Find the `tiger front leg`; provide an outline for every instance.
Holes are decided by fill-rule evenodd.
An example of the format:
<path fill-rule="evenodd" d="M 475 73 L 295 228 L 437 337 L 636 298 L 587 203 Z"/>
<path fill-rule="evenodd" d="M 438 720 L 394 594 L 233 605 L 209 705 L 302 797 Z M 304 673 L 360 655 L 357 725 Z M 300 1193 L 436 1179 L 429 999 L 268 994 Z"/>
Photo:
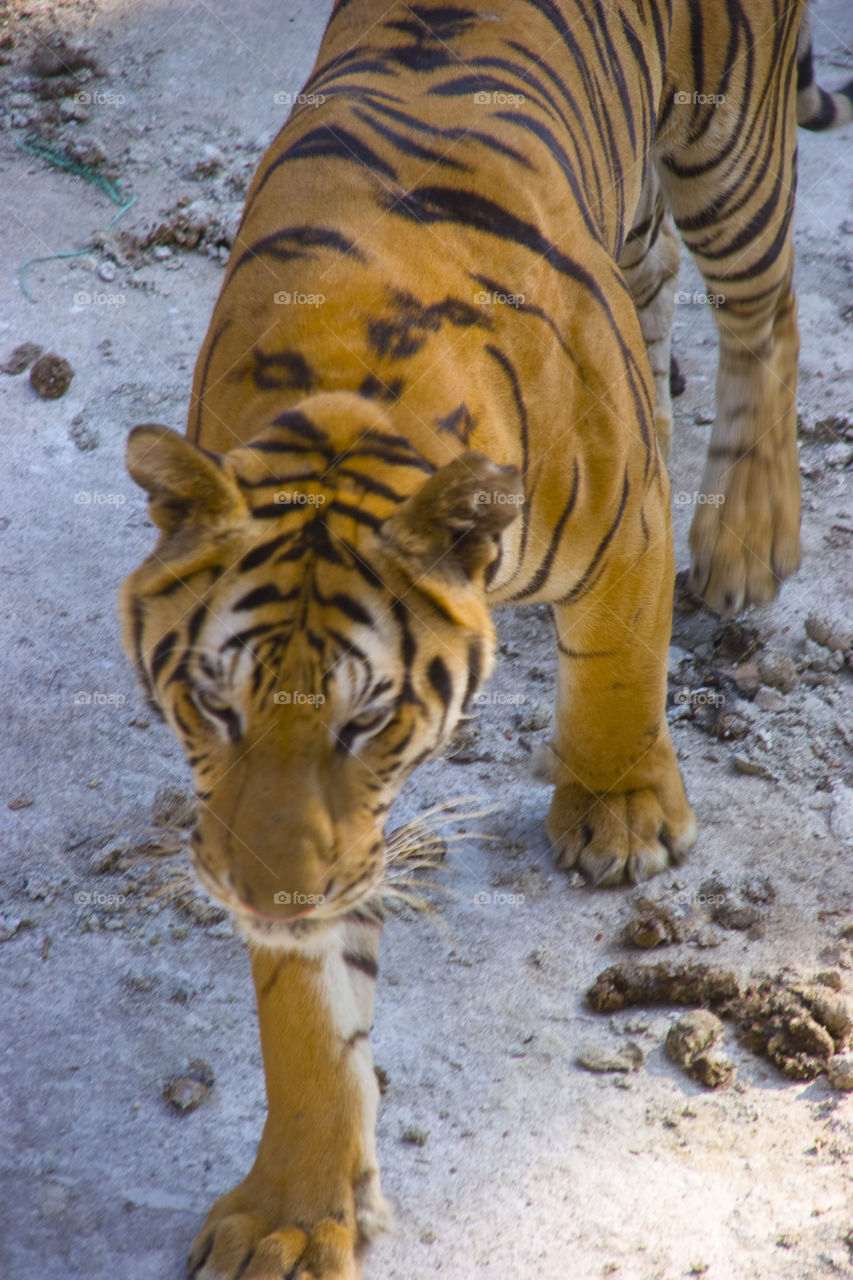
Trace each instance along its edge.
<path fill-rule="evenodd" d="M 369 925 L 345 930 L 325 951 L 309 954 L 256 949 L 252 956 L 268 1102 L 268 1115 L 254 1165 L 244 1180 L 215 1202 L 192 1245 L 187 1268 L 191 1280 L 358 1280 L 364 1245 L 387 1224 L 388 1211 L 381 1193 L 374 1130 L 379 1095 L 368 1040 L 380 929 Z"/>
<path fill-rule="evenodd" d="M 683 859 L 696 840 L 696 822 L 688 803 L 665 717 L 668 651 L 674 571 L 668 503 L 647 497 L 643 510 L 646 547 L 632 556 L 615 558 L 600 584 L 574 602 L 557 604 L 554 609 L 559 654 L 558 699 L 554 737 L 544 758 L 544 775 L 556 786 L 545 826 L 560 867 L 578 866 L 597 886 L 642 881 Z"/>

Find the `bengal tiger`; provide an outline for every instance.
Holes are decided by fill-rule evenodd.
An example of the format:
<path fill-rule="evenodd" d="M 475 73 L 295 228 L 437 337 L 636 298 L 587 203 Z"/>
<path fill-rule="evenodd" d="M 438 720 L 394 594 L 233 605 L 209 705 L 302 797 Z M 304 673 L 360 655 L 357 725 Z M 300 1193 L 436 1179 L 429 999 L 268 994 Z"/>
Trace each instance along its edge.
<path fill-rule="evenodd" d="M 408 774 L 445 745 L 494 665 L 494 603 L 551 603 L 560 675 L 547 768 L 554 789 L 546 824 L 560 866 L 579 866 L 595 885 L 644 880 L 687 855 L 697 836 L 664 715 L 674 565 L 667 471 L 671 414 L 668 381 L 679 229 L 718 304 L 717 412 L 701 490 L 691 534 L 691 587 L 721 614 L 768 601 L 799 564 L 799 488 L 794 416 L 798 349 L 791 227 L 796 177 L 797 59 L 801 4 L 766 0 L 490 0 L 482 9 L 443 0 L 338 0 L 304 93 L 256 173 L 195 374 L 187 435 L 149 424 L 131 432 L 127 462 L 161 534 L 156 549 L 123 585 L 124 645 L 193 768 L 200 806 L 191 857 L 202 886 L 232 911 L 250 942 L 269 1108 L 255 1164 L 242 1182 L 216 1202 L 190 1250 L 189 1273 L 198 1280 L 358 1277 L 365 1245 L 386 1222 L 373 1132 L 378 1096 L 368 1043 L 381 927 L 386 815 Z M 825 96 L 811 81 L 807 36 L 799 58 L 803 122 L 822 128 L 845 118 L 852 94 Z"/>

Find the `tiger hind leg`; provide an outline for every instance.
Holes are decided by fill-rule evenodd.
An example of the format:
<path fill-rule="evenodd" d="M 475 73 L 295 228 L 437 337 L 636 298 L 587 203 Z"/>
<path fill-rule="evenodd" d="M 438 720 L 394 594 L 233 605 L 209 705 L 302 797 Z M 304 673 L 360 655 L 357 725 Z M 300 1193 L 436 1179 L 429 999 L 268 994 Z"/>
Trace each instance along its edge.
<path fill-rule="evenodd" d="M 799 568 L 800 481 L 796 440 L 796 392 L 799 344 L 793 276 L 792 221 L 796 180 L 796 98 L 793 78 L 786 75 L 796 38 L 796 12 L 792 12 L 761 41 L 759 28 L 754 39 L 768 61 L 755 76 L 768 79 L 765 91 L 752 86 L 745 102 L 730 95 L 711 95 L 703 110 L 710 124 L 701 131 L 686 107 L 678 145 L 669 145 L 657 166 L 667 204 L 705 281 L 719 336 L 715 420 L 689 537 L 691 556 L 689 587 L 715 612 L 727 616 L 774 599 L 782 580 Z M 755 7 L 757 27 L 769 22 L 768 11 Z"/>
<path fill-rule="evenodd" d="M 671 400 L 671 335 L 675 303 L 675 291 L 680 261 L 680 246 L 670 215 L 666 209 L 654 169 L 650 167 L 632 228 L 625 240 L 619 263 L 635 304 L 655 384 L 655 426 L 658 445 L 664 461 L 669 462 L 671 444 L 672 405 Z"/>

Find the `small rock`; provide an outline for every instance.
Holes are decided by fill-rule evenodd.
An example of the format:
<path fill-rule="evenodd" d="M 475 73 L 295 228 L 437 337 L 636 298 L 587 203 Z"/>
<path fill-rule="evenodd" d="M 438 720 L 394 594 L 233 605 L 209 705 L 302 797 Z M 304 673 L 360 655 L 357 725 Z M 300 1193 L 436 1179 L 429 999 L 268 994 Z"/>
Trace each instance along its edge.
<path fill-rule="evenodd" d="M 681 665 L 691 657 L 688 652 L 676 645 L 670 645 L 668 652 L 668 672 L 673 678 L 677 678 Z"/>
<path fill-rule="evenodd" d="M 832 791 L 832 807 L 829 820 L 830 829 L 837 838 L 848 843 L 853 843 L 853 788 L 839 783 Z"/>
<path fill-rule="evenodd" d="M 0 942 L 4 942 L 12 938 L 26 922 L 23 918 L 3 913 L 0 917 Z"/>
<path fill-rule="evenodd" d="M 730 757 L 731 763 L 737 771 L 743 774 L 758 777 L 775 782 L 779 779 L 763 764 L 742 753 L 733 753 Z"/>
<path fill-rule="evenodd" d="M 633 1041 L 629 1041 L 620 1051 L 607 1046 L 592 1042 L 583 1046 L 576 1056 L 575 1062 L 586 1070 L 597 1073 L 620 1072 L 631 1072 L 636 1070 L 643 1064 L 644 1056 L 642 1049 Z"/>
<path fill-rule="evenodd" d="M 224 163 L 224 158 L 220 150 L 212 144 L 206 144 L 201 147 L 198 159 L 187 169 L 187 176 L 194 180 L 214 176 L 222 167 Z"/>
<path fill-rule="evenodd" d="M 7 803 L 7 808 L 14 811 L 34 806 L 34 801 L 31 796 L 22 793 L 14 797 Z"/>
<path fill-rule="evenodd" d="M 0 372 L 15 376 L 26 370 L 32 362 L 42 354 L 43 349 L 38 343 L 26 342 L 15 347 L 5 361 L 0 366 Z"/>
<path fill-rule="evenodd" d="M 400 1141 L 407 1144 L 418 1146 L 423 1146 L 427 1143 L 429 1135 L 428 1131 L 412 1126 L 408 1126 L 402 1131 Z"/>
<path fill-rule="evenodd" d="M 374 1073 L 379 1089 L 381 1095 L 385 1094 L 390 1086 L 390 1077 L 387 1071 L 380 1065 L 374 1063 Z"/>
<path fill-rule="evenodd" d="M 167 1081 L 163 1088 L 163 1098 L 181 1112 L 188 1112 L 196 1109 L 208 1096 L 214 1084 L 214 1074 L 209 1064 L 199 1058 L 190 1062 L 185 1072 Z"/>
<path fill-rule="evenodd" d="M 31 52 L 28 62 L 28 69 L 32 75 L 39 77 L 50 77 L 69 74 L 87 67 L 98 74 L 99 69 L 92 51 L 82 46 L 71 46 L 60 36 L 54 36 L 39 42 Z"/>
<path fill-rule="evenodd" d="M 185 828 L 191 826 L 196 818 L 196 803 L 194 797 L 180 788 L 168 784 L 158 789 L 155 795 L 152 807 L 152 815 L 155 826 Z"/>
<path fill-rule="evenodd" d="M 834 1088 L 843 1091 L 853 1091 L 853 1052 L 832 1055 L 827 1062 L 827 1075 Z"/>
<path fill-rule="evenodd" d="M 650 949 L 656 946 L 682 942 L 683 934 L 679 923 L 669 909 L 661 903 L 656 903 L 644 897 L 640 897 L 632 905 L 632 916 L 621 932 L 620 938 L 623 943 L 643 949 Z"/>
<path fill-rule="evenodd" d="M 761 655 L 758 660 L 758 670 L 763 683 L 785 694 L 789 693 L 795 687 L 798 676 L 797 664 L 785 653 L 773 650 Z"/>
<path fill-rule="evenodd" d="M 815 974 L 814 981 L 836 992 L 841 992 L 843 983 L 841 975 L 837 970 L 831 969 L 829 970 L 822 970 Z"/>
<path fill-rule="evenodd" d="M 749 698 L 754 697 L 761 686 L 761 678 L 759 674 L 758 665 L 752 660 L 739 665 L 732 673 L 732 677 L 740 692 Z"/>
<path fill-rule="evenodd" d="M 825 461 L 827 466 L 835 468 L 846 467 L 853 462 L 853 444 L 841 441 L 831 445 L 825 450 Z"/>
<path fill-rule="evenodd" d="M 98 276 L 103 280 L 107 282 L 111 282 L 115 280 L 117 273 L 117 268 L 115 263 L 109 259 L 105 259 L 98 265 L 97 272 Z"/>
<path fill-rule="evenodd" d="M 29 379 L 30 384 L 40 397 L 48 399 L 59 398 L 66 392 L 74 376 L 74 371 L 68 361 L 53 352 L 39 357 L 32 366 Z"/>
<path fill-rule="evenodd" d="M 777 689 L 761 687 L 755 695 L 755 705 L 764 711 L 771 712 L 776 712 L 783 711 L 787 705 L 785 698 Z"/>
<path fill-rule="evenodd" d="M 853 648 L 853 628 L 840 623 L 830 623 L 814 615 L 809 615 L 804 624 L 806 632 L 810 639 L 833 652 L 844 651 Z"/>
<path fill-rule="evenodd" d="M 545 699 L 539 700 L 522 710 L 519 714 L 517 728 L 521 731 L 538 731 L 549 727 L 553 713 L 553 704 Z"/>
<path fill-rule="evenodd" d="M 721 713 L 712 719 L 708 726 L 710 732 L 720 740 L 740 739 L 746 737 L 750 732 L 751 724 L 747 716 L 738 711 L 730 711 L 724 709 Z"/>
<path fill-rule="evenodd" d="M 173 256 L 173 250 L 167 245 L 155 245 L 152 250 L 152 255 L 155 260 L 161 261 L 169 259 Z"/>

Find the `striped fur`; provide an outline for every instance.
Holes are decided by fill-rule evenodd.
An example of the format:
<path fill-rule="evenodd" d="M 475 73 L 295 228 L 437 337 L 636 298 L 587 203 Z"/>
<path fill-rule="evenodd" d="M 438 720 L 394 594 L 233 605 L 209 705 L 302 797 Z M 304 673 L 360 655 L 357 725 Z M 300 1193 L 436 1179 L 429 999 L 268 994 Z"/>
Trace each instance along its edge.
<path fill-rule="evenodd" d="M 303 97 L 258 169 L 196 371 L 186 437 L 152 424 L 131 433 L 128 468 L 149 495 L 161 542 L 123 588 L 124 641 L 148 692 L 186 749 L 201 803 L 192 856 L 202 883 L 232 910 L 251 941 L 270 1111 L 256 1163 L 246 1180 L 216 1204 L 192 1249 L 191 1274 L 201 1280 L 248 1275 L 356 1277 L 361 1248 L 383 1219 L 373 1135 L 376 1096 L 367 1043 L 378 946 L 386 816 L 407 775 L 446 743 L 494 664 L 493 603 L 548 601 L 554 609 L 559 676 L 554 733 L 543 767 L 555 787 L 546 824 L 560 866 L 580 866 L 596 884 L 645 879 L 687 854 L 696 834 L 664 716 L 673 565 L 666 461 L 670 444 L 670 340 L 680 232 L 703 273 L 721 335 L 716 418 L 691 535 L 691 584 L 720 613 L 769 600 L 799 562 L 799 495 L 795 432 L 797 337 L 791 238 L 797 119 L 811 128 L 842 124 L 850 91 L 829 98 L 813 85 L 799 5 L 776 0 L 498 0 L 479 10 L 463 3 L 339 0 Z"/>

